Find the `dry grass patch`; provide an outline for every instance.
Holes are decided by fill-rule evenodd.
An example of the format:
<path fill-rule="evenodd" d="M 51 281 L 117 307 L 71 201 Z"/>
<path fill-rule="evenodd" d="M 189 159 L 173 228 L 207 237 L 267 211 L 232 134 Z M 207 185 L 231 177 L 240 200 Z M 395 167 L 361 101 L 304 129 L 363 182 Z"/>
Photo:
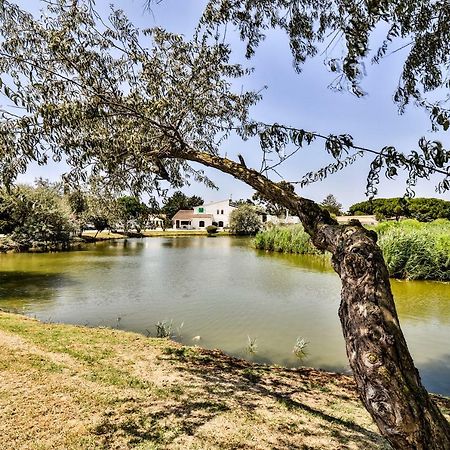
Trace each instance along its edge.
<path fill-rule="evenodd" d="M 182 346 L 164 339 L 150 339 L 140 335 L 116 330 L 41 323 L 21 316 L 0 313 L 0 432 L 3 448 L 28 449 L 257 449 L 379 449 L 388 448 L 358 400 L 353 381 L 350 377 L 309 369 L 284 369 L 257 365 L 230 357 L 221 352 Z M 440 399 L 440 406 L 448 412 L 450 404 L 449 399 Z"/>

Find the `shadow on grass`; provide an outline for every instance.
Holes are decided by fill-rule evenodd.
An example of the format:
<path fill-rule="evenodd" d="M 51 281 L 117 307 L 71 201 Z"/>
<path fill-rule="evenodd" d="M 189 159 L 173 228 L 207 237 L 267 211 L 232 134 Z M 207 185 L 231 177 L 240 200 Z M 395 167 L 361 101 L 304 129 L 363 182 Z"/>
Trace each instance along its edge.
<path fill-rule="evenodd" d="M 113 435 L 122 434 L 133 444 L 149 442 L 163 446 L 171 443 L 179 436 L 192 436 L 202 426 L 224 412 L 240 410 L 251 420 L 245 426 L 252 428 L 252 419 L 254 412 L 262 407 L 270 412 L 275 402 L 294 414 L 280 420 L 268 421 L 267 426 L 277 434 L 278 449 L 311 448 L 302 444 L 303 437 L 312 436 L 320 443 L 324 439 L 334 438 L 342 446 L 350 442 L 358 448 L 375 449 L 390 449 L 389 445 L 381 436 L 349 419 L 335 416 L 332 409 L 306 403 L 325 385 L 336 387 L 340 394 L 332 393 L 335 399 L 340 397 L 343 402 L 356 399 L 356 392 L 351 379 L 307 368 L 297 369 L 271 368 L 230 357 L 218 351 L 194 349 L 186 347 L 168 347 L 161 358 L 186 375 L 185 379 L 194 383 L 175 396 L 170 394 L 158 405 L 148 405 L 126 415 L 127 419 L 122 422 L 117 415 L 99 426 L 95 432 L 102 435 L 106 446 Z M 326 405 L 327 391 L 324 386 L 322 402 Z M 242 448 L 248 448 L 246 443 L 242 441 Z M 253 443 L 251 448 L 259 448 Z"/>

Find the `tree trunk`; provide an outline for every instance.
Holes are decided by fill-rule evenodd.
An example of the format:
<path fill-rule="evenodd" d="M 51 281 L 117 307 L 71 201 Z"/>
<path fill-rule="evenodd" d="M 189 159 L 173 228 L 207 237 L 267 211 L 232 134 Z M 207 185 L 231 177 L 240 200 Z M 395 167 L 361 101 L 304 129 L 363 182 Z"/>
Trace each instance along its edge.
<path fill-rule="evenodd" d="M 362 227 L 359 222 L 341 227 L 341 236 L 333 253 L 332 263 L 342 282 L 341 301 L 339 311 L 349 362 L 356 380 L 362 401 L 383 434 L 395 449 L 446 450 L 450 449 L 450 425 L 430 398 L 421 382 L 418 371 L 415 367 L 400 326 L 390 286 L 388 274 L 381 251 L 376 244 L 376 236 Z"/>
<path fill-rule="evenodd" d="M 450 450 L 450 426 L 423 386 L 401 330 L 390 286 L 388 273 L 381 251 L 376 243 L 376 233 L 363 228 L 358 220 L 346 225 L 340 225 L 315 203 L 283 189 L 256 171 L 225 158 L 192 150 L 185 146 L 164 157 L 178 157 L 197 162 L 230 174 L 249 185 L 275 202 L 297 212 L 304 227 L 318 248 L 332 253 L 332 265 L 342 281 L 341 300 L 339 311 L 350 366 L 354 374 L 362 401 L 383 435 L 395 449 L 407 450 Z"/>

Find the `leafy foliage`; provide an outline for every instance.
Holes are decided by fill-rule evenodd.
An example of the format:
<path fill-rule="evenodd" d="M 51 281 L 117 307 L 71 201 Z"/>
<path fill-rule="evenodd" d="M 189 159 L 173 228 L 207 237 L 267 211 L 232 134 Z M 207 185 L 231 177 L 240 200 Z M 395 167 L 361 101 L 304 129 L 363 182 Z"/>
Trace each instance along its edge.
<path fill-rule="evenodd" d="M 359 212 L 366 214 L 372 214 L 386 218 L 403 216 L 426 222 L 441 218 L 450 219 L 450 202 L 444 200 L 433 198 L 414 198 L 410 199 L 400 198 L 379 198 L 368 201 L 361 202 L 350 206 L 349 211 L 352 214 Z"/>
<path fill-rule="evenodd" d="M 4 189 L 0 190 L 0 232 L 10 234 L 11 238 L 22 248 L 39 247 L 46 248 L 58 243 L 67 243 L 75 229 L 75 224 L 71 216 L 69 206 L 56 190 L 48 186 L 41 186 L 33 187 L 25 185 L 18 185 L 9 192 Z"/>
<path fill-rule="evenodd" d="M 50 156 L 57 161 L 66 160 L 71 169 L 66 175 L 67 182 L 85 181 L 89 175 L 107 177 L 112 188 L 121 191 L 128 187 L 134 194 L 143 190 L 162 189 L 161 185 L 166 179 L 172 186 L 179 187 L 193 179 L 214 186 L 201 171 L 192 167 L 182 158 L 172 157 L 187 147 L 211 154 L 217 154 L 221 142 L 233 127 L 246 120 L 248 107 L 260 97 L 253 93 L 234 94 L 231 90 L 230 81 L 247 73 L 242 67 L 230 63 L 230 49 L 223 43 L 206 44 L 206 40 L 186 42 L 179 36 L 157 29 L 139 31 L 133 26 L 121 11 L 112 10 L 108 19 L 100 18 L 89 1 L 71 2 L 43 2 L 47 9 L 39 20 L 8 1 L 2 0 L 0 4 L 0 50 L 1 92 L 20 113 L 11 107 L 5 106 L 0 124 L 0 173 L 3 183 L 8 185 L 33 161 L 44 165 Z"/>
<path fill-rule="evenodd" d="M 180 37 L 160 29 L 137 30 L 122 12 L 113 9 L 108 18 L 99 17 L 89 0 L 44 2 L 45 12 L 38 20 L 7 0 L 2 0 L 0 7 L 0 93 L 7 99 L 0 122 L 0 181 L 8 186 L 33 161 L 44 165 L 50 157 L 57 161 L 66 160 L 70 167 L 65 182 L 75 183 L 86 180 L 89 175 L 106 178 L 112 188 L 121 191 L 128 189 L 135 195 L 144 190 L 165 193 L 167 181 L 172 187 L 180 187 L 192 180 L 214 185 L 202 172 L 188 163 L 205 155 L 218 155 L 222 143 L 234 129 L 244 138 L 258 136 L 263 153 L 262 173 L 270 173 L 305 146 L 319 139 L 333 160 L 327 166 L 308 173 L 297 183 L 301 186 L 320 180 L 353 163 L 365 153 L 376 153 L 368 175 L 367 194 L 375 196 L 381 173 L 392 179 L 402 168 L 408 172 L 407 191 L 411 195 L 418 178 L 427 178 L 434 173 L 444 175 L 436 188 L 442 192 L 450 189 L 449 170 L 450 152 L 439 143 L 421 138 L 418 149 L 404 154 L 389 145 L 380 151 L 357 146 L 349 134 L 327 135 L 283 125 L 252 122 L 247 111 L 261 97 L 253 92 L 234 93 L 231 81 L 249 73 L 242 66 L 230 63 L 231 50 L 217 34 L 217 23 L 234 22 L 248 43 L 248 55 L 252 54 L 269 27 L 281 28 L 289 34 L 297 68 L 309 57 L 314 55 L 330 31 L 346 41 L 346 52 L 341 63 L 335 57 L 329 60 L 329 67 L 347 79 L 351 90 L 359 95 L 363 61 L 368 55 L 370 34 L 380 21 L 391 23 L 388 42 L 397 36 L 411 38 L 411 48 L 397 96 L 400 106 L 411 100 L 431 108 L 433 121 L 446 127 L 445 102 L 428 104 L 421 93 L 449 82 L 445 76 L 449 55 L 436 39 L 446 35 L 448 10 L 441 2 L 403 2 L 309 1 L 278 0 L 274 2 L 249 0 L 245 3 L 226 0 L 210 0 L 194 42 L 187 42 Z M 266 155 L 274 152 L 279 162 L 270 162 Z"/>
<path fill-rule="evenodd" d="M 190 197 L 186 195 L 181 191 L 177 191 L 171 196 L 166 198 L 163 206 L 161 210 L 166 215 L 168 219 L 172 219 L 173 216 L 180 210 L 187 210 L 192 209 L 196 206 L 202 205 L 204 202 L 202 198 L 194 195 Z"/>
<path fill-rule="evenodd" d="M 229 227 L 231 232 L 237 235 L 253 235 L 257 233 L 262 227 L 262 222 L 259 215 L 256 210 L 254 206 L 243 204 L 238 207 L 231 212 L 230 217 Z"/>
<path fill-rule="evenodd" d="M 212 32 L 219 25 L 233 24 L 238 29 L 241 39 L 247 43 L 246 57 L 251 57 L 270 28 L 282 29 L 288 36 L 295 69 L 300 72 L 305 61 L 323 51 L 328 69 L 337 76 L 330 87 L 339 90 L 348 89 L 357 96 L 364 96 L 362 81 L 366 73 L 365 62 L 380 63 L 384 57 L 401 48 L 406 55 L 398 86 L 393 97 L 401 112 L 408 103 L 416 103 L 426 108 L 435 127 L 449 128 L 449 111 L 445 97 L 440 101 L 427 100 L 427 94 L 440 88 L 449 89 L 448 70 L 450 66 L 450 9 L 447 2 L 440 0 L 427 1 L 413 0 L 407 2 L 400 0 L 381 1 L 335 0 L 328 1 L 316 0 L 299 1 L 295 0 L 248 0 L 244 2 L 233 0 L 209 0 L 202 19 L 202 24 Z M 370 40 L 376 29 L 386 30 L 382 44 L 371 53 L 373 46 Z"/>
<path fill-rule="evenodd" d="M 145 227 L 148 219 L 149 213 L 149 208 L 136 197 L 132 196 L 123 196 L 119 198 L 118 197 L 117 202 L 118 214 L 123 226 L 125 231 L 128 231 L 131 222 L 136 229 L 139 233 Z"/>
<path fill-rule="evenodd" d="M 337 215 L 341 215 L 342 211 L 342 204 L 338 202 L 334 195 L 329 193 L 326 197 L 320 204 L 321 207 L 327 210 L 332 214 Z"/>

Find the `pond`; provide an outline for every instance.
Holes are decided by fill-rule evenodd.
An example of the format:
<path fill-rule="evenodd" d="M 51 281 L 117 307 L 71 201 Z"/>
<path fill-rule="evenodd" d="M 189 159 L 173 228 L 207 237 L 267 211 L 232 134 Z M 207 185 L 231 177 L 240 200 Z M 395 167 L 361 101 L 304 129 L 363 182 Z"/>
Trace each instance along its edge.
<path fill-rule="evenodd" d="M 349 371 L 338 315 L 340 281 L 326 260 L 320 257 L 275 254 L 257 251 L 251 248 L 247 239 L 220 237 L 181 237 L 134 239 L 93 244 L 81 251 L 47 254 L 16 254 L 0 255 L 0 308 L 13 308 L 44 321 L 72 323 L 94 326 L 108 326 L 155 335 L 157 321 L 173 321 L 173 329 L 181 342 L 211 348 L 219 348 L 233 355 L 268 363 L 290 366 L 305 365 L 339 371 Z M 450 395 L 450 284 L 433 282 L 391 281 L 403 331 L 425 385 L 433 392 Z M 292 352 L 297 338 L 305 338 L 307 356 L 301 361 Z M 256 342 L 256 353 L 252 354 L 247 351 L 249 337 Z"/>

